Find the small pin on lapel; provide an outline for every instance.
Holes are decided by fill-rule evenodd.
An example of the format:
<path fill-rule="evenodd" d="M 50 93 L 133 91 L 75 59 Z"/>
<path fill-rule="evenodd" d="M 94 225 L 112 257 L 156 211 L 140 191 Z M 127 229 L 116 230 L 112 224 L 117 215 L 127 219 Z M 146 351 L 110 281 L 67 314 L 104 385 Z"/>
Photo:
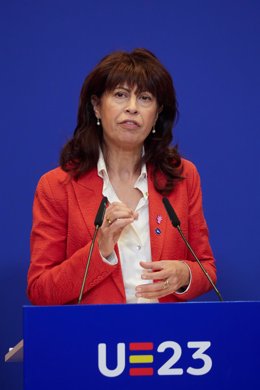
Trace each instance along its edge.
<path fill-rule="evenodd" d="M 162 220 L 163 219 L 161 215 L 157 215 L 156 220 L 158 224 L 161 224 Z"/>
<path fill-rule="evenodd" d="M 155 231 L 156 234 L 159 235 L 161 234 L 161 230 L 158 228 L 156 228 Z"/>

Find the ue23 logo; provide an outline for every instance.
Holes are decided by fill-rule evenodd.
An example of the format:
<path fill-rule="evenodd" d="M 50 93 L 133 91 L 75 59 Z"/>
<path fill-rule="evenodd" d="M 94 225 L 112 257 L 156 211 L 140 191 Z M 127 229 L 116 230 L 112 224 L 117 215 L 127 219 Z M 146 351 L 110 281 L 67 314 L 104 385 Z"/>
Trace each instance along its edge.
<path fill-rule="evenodd" d="M 184 370 L 184 369 L 175 364 L 180 360 L 182 353 L 182 348 L 176 341 L 165 341 L 159 344 L 155 352 L 162 353 L 169 349 L 172 351 L 171 355 L 155 372 L 153 365 L 155 356 L 154 351 L 154 342 L 143 342 L 117 343 L 117 362 L 115 368 L 108 368 L 107 361 L 107 344 L 103 343 L 98 344 L 98 367 L 101 374 L 107 377 L 118 377 L 124 372 L 126 365 L 126 346 L 129 346 L 129 363 L 130 367 L 129 372 L 129 376 L 151 376 L 156 374 L 161 376 L 170 375 L 182 375 L 186 373 L 190 375 L 199 376 L 207 374 L 212 369 L 212 360 L 210 356 L 205 353 L 211 345 L 211 341 L 191 341 L 187 342 L 187 347 L 190 351 L 192 360 L 196 361 L 195 367 L 190 366 Z"/>

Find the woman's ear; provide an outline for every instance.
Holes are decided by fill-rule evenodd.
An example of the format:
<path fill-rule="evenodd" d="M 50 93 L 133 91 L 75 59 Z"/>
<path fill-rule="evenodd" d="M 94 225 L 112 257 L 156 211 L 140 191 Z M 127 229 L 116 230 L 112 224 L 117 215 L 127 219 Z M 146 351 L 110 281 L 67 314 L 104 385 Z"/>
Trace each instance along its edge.
<path fill-rule="evenodd" d="M 159 115 L 162 111 L 163 110 L 163 106 L 161 106 L 161 108 L 160 106 L 156 115 L 155 121 L 154 125 L 155 124 L 157 120 Z"/>
<path fill-rule="evenodd" d="M 100 118 L 100 113 L 99 108 L 100 104 L 100 100 L 96 95 L 92 95 L 91 97 L 91 101 L 93 108 L 94 111 L 97 118 Z"/>

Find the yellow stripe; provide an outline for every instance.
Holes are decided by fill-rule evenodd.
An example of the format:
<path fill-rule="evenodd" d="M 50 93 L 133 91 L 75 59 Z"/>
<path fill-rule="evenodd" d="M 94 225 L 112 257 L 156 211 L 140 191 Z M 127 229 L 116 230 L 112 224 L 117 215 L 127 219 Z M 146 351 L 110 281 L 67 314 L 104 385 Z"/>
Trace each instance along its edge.
<path fill-rule="evenodd" d="M 129 362 L 132 363 L 152 363 L 153 361 L 153 355 L 130 355 L 129 358 Z"/>

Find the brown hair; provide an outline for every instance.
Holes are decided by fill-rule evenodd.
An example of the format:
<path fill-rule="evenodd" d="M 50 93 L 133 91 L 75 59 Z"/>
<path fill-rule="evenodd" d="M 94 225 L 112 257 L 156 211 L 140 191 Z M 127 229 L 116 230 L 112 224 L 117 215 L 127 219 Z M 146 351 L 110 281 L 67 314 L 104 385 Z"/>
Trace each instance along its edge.
<path fill-rule="evenodd" d="M 60 157 L 60 164 L 63 170 L 70 173 L 76 179 L 97 166 L 99 155 L 99 148 L 102 147 L 103 139 L 102 126 L 97 126 L 96 119 L 91 101 L 93 95 L 100 98 L 105 91 L 112 91 L 119 85 L 126 83 L 130 87 L 137 86 L 137 92 L 148 91 L 156 97 L 158 106 L 162 108 L 156 123 L 156 135 L 150 133 L 144 143 L 145 153 L 140 163 L 144 162 L 151 170 L 155 188 L 159 193 L 166 194 L 172 191 L 175 181 L 181 178 L 181 159 L 176 147 L 170 146 L 173 138 L 172 129 L 176 121 L 178 114 L 176 95 L 172 79 L 169 73 L 152 52 L 145 49 L 136 49 L 130 53 L 122 51 L 112 53 L 103 58 L 90 74 L 86 77 L 81 90 L 76 129 L 72 138 L 63 148 Z"/>

